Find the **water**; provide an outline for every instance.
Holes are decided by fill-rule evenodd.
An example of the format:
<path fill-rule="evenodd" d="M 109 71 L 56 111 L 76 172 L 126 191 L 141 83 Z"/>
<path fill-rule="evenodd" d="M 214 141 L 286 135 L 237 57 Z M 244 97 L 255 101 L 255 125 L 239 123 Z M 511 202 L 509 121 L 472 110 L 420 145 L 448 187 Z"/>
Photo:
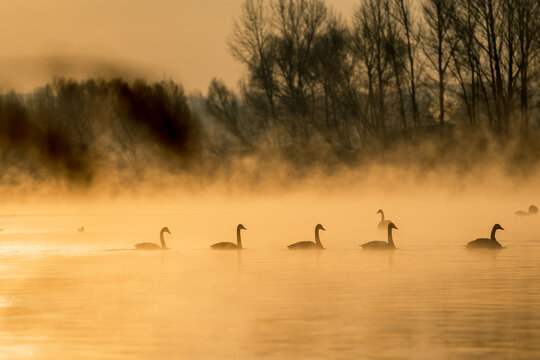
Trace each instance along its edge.
<path fill-rule="evenodd" d="M 104 213 L 29 214 L 1 216 L 0 242 L 0 359 L 120 359 L 124 358 L 219 359 L 528 359 L 540 358 L 540 229 L 535 218 L 516 219 L 505 199 L 488 204 L 489 212 L 474 217 L 484 205 L 462 199 L 447 200 L 435 215 L 432 208 L 440 199 L 393 199 L 398 205 L 386 212 L 400 218 L 394 238 L 399 249 L 391 253 L 362 251 L 357 244 L 386 237 L 376 231 L 376 200 L 329 196 L 322 199 L 300 197 L 241 199 L 226 207 L 227 200 L 185 205 L 171 205 L 166 210 L 145 212 L 136 207 L 119 207 Z M 498 221 L 507 229 L 496 234 L 506 249 L 492 253 L 465 250 L 463 244 L 479 236 L 488 236 L 493 222 Z M 312 240 L 313 226 L 319 221 L 328 229 L 320 235 L 326 251 L 288 251 L 285 246 L 295 241 Z M 245 251 L 213 252 L 207 246 L 218 241 L 234 241 L 236 224 L 241 220 L 248 229 L 244 234 Z M 130 250 L 139 241 L 158 241 L 159 228 L 167 225 L 173 234 L 165 237 L 170 250 L 153 252 Z M 75 230 L 84 224 L 86 231 L 80 234 Z M 450 224 L 443 232 L 440 223 Z"/>

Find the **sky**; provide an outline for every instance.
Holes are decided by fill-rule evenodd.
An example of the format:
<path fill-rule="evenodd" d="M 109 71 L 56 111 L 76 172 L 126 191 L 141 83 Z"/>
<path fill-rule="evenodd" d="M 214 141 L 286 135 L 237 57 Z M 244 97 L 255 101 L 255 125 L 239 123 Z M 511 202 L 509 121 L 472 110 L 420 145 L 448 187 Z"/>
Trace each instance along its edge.
<path fill-rule="evenodd" d="M 0 2 L 0 90 L 28 91 L 47 82 L 54 76 L 67 76 L 78 77 L 116 75 L 126 77 L 145 77 L 152 80 L 171 78 L 181 83 L 187 91 L 200 90 L 204 92 L 213 76 L 220 78 L 233 87 L 242 75 L 242 66 L 233 59 L 228 50 L 226 42 L 232 31 L 234 20 L 240 15 L 242 0 L 18 0 Z M 330 0 L 326 2 L 343 14 L 348 15 L 360 0 Z"/>

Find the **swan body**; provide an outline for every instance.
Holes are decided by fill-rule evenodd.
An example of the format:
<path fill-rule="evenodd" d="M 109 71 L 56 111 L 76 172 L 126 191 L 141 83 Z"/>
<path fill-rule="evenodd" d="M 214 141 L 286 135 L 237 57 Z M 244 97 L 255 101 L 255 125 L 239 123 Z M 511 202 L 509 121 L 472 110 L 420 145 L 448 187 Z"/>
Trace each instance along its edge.
<path fill-rule="evenodd" d="M 222 242 L 211 245 L 211 248 L 217 250 L 239 250 L 243 248 L 242 246 L 240 230 L 248 230 L 241 224 L 240 223 L 237 227 L 237 243 L 235 244 L 231 242 Z"/>
<path fill-rule="evenodd" d="M 324 249 L 321 242 L 320 243 L 319 231 L 321 230 L 325 231 L 324 227 L 321 224 L 317 224 L 315 228 L 315 242 L 309 241 L 303 241 L 292 244 L 288 246 L 289 249 L 294 250 L 304 249 L 306 250 L 310 249 L 315 250 Z"/>
<path fill-rule="evenodd" d="M 391 222 L 387 225 L 388 235 L 388 240 L 387 242 L 381 241 L 373 241 L 360 245 L 363 249 L 368 250 L 392 250 L 396 248 L 394 242 L 393 243 L 392 229 L 399 229 Z"/>
<path fill-rule="evenodd" d="M 527 212 L 520 210 L 516 211 L 515 214 L 517 216 L 523 216 L 534 215 L 538 212 L 538 208 L 534 205 L 530 205 L 528 209 L 528 212 Z"/>
<path fill-rule="evenodd" d="M 501 249 L 502 245 L 495 239 L 495 234 L 496 230 L 501 229 L 499 230 L 504 230 L 499 224 L 495 224 L 492 229 L 490 238 L 479 238 L 473 241 L 469 242 L 466 246 L 467 248 L 474 249 Z"/>
<path fill-rule="evenodd" d="M 154 250 L 163 249 L 163 250 L 167 249 L 163 236 L 164 232 L 171 234 L 168 228 L 167 227 L 163 227 L 160 232 L 160 238 L 161 246 L 157 245 L 159 244 L 144 242 L 146 243 L 139 243 L 134 246 L 138 250 Z"/>
<path fill-rule="evenodd" d="M 318 246 L 315 242 L 309 241 L 303 241 L 299 242 L 289 245 L 288 246 L 289 249 L 323 249 L 323 248 Z"/>
<path fill-rule="evenodd" d="M 382 230 L 383 230 L 387 229 L 388 225 L 392 222 L 389 220 L 385 220 L 385 218 L 384 213 L 382 209 L 380 209 L 375 213 L 380 213 L 381 215 L 381 219 L 378 225 L 378 228 Z"/>

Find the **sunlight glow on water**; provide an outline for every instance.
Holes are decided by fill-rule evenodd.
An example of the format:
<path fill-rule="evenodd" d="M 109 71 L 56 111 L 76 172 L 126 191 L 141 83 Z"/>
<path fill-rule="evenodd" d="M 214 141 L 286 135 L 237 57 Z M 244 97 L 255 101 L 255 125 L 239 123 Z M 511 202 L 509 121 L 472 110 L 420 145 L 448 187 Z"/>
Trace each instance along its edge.
<path fill-rule="evenodd" d="M 471 217 L 475 205 L 465 214 L 454 209 L 463 208 L 463 203 L 449 204 L 448 213 L 430 215 L 432 203 L 416 204 L 416 213 L 393 209 L 400 215 L 395 239 L 398 249 L 392 253 L 363 251 L 357 246 L 366 241 L 386 238 L 376 230 L 375 205 L 345 207 L 341 201 L 318 207 L 325 213 L 312 217 L 308 210 L 301 212 L 293 205 L 286 209 L 263 202 L 259 206 L 270 213 L 265 217 L 255 217 L 252 203 L 230 207 L 222 218 L 215 215 L 220 211 L 147 215 L 125 214 L 86 217 L 84 234 L 76 233 L 82 216 L 42 217 L 29 222 L 23 219 L 10 223 L 20 229 L 31 227 L 48 230 L 41 232 L 13 232 L 0 235 L 0 358 L 32 359 L 87 358 L 285 359 L 365 358 L 370 359 L 453 359 L 536 358 L 540 357 L 540 287 L 540 227 L 535 219 L 515 219 L 510 215 L 499 220 L 507 230 L 497 235 L 506 249 L 494 252 L 470 251 L 462 246 L 475 235 L 484 236 L 492 224 L 493 214 Z M 286 250 L 286 244 L 313 238 L 313 224 L 325 218 L 321 239 L 327 250 L 310 252 Z M 212 251 L 208 245 L 218 241 L 233 241 L 238 217 L 248 228 L 243 239 L 246 248 L 240 252 Z M 143 241 L 159 242 L 158 231 L 165 224 L 173 234 L 166 237 L 169 251 L 134 251 L 133 244 Z M 449 224 L 462 224 L 443 233 L 437 221 L 442 215 Z M 418 218 L 432 226 L 418 227 Z M 351 211 L 360 207 L 370 209 L 362 213 Z M 498 204 L 491 210 L 501 212 Z M 55 234 L 47 228 L 60 229 Z"/>

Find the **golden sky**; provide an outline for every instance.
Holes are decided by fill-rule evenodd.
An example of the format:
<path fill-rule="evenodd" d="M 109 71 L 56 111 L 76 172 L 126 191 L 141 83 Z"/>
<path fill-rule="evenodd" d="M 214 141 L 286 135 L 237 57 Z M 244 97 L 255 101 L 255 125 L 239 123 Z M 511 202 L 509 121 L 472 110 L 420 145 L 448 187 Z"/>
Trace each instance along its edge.
<path fill-rule="evenodd" d="M 234 19 L 239 15 L 243 0 L 34 0 L 17 0 L 13 1 L 0 1 L 0 89 L 15 88 L 24 92 L 47 81 L 54 75 L 75 76 L 88 76 L 116 74 L 124 76 L 143 76 L 154 79 L 171 78 L 182 83 L 187 91 L 198 89 L 205 91 L 212 77 L 220 77 L 233 87 L 240 77 L 242 68 L 229 54 L 226 41 L 232 29 Z M 345 15 L 360 1 L 356 0 L 335 0 L 326 2 Z"/>

